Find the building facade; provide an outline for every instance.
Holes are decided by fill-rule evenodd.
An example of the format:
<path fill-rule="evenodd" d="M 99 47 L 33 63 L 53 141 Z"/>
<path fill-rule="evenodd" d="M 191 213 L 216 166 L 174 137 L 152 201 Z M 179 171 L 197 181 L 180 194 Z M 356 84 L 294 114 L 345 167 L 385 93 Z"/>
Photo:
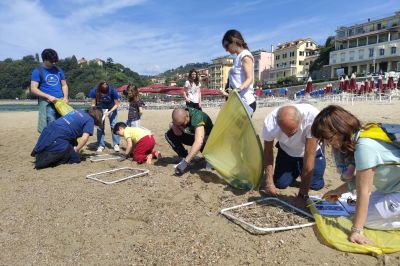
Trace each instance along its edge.
<path fill-rule="evenodd" d="M 232 56 L 226 56 L 222 57 L 219 57 L 212 60 L 212 64 L 208 67 L 208 72 L 209 76 L 208 85 L 209 88 L 222 90 L 225 89 L 226 84 L 228 79 L 229 70 L 233 65 L 233 60 L 234 60 Z"/>
<path fill-rule="evenodd" d="M 254 82 L 256 83 L 259 81 L 266 81 L 267 77 L 267 70 L 272 68 L 274 64 L 274 56 L 272 52 L 267 52 L 264 50 L 260 49 L 260 50 L 253 51 L 251 52 L 254 58 Z"/>
<path fill-rule="evenodd" d="M 274 66 L 271 70 L 267 72 L 269 83 L 276 83 L 279 79 L 287 77 L 294 76 L 299 80 L 306 79 L 308 76 L 309 67 L 305 68 L 306 62 L 310 63 L 315 56 L 317 55 L 318 51 L 318 46 L 316 42 L 309 38 L 308 38 L 291 41 L 283 44 L 279 44 L 274 52 Z M 308 59 L 311 57 L 312 59 Z"/>
<path fill-rule="evenodd" d="M 349 75 L 353 73 L 361 74 L 382 73 L 392 71 L 400 71 L 400 32 L 400 11 L 398 11 L 392 16 L 374 20 L 368 19 L 365 23 L 350 25 L 352 26 L 341 26 L 336 30 L 335 43 L 335 51 L 330 52 L 329 64 L 331 67 L 331 77 L 344 74 Z"/>
<path fill-rule="evenodd" d="M 199 76 L 199 80 L 201 84 L 201 87 L 210 87 L 208 86 L 209 80 L 209 72 L 208 68 L 203 68 L 201 69 L 197 69 L 198 74 Z"/>

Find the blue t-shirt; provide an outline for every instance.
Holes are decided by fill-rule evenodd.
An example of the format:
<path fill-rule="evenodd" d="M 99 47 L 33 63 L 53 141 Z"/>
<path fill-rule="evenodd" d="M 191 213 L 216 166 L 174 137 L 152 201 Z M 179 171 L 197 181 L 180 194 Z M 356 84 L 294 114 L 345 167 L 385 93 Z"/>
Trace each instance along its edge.
<path fill-rule="evenodd" d="M 101 108 L 102 109 L 107 109 L 109 110 L 115 105 L 114 100 L 118 100 L 119 99 L 119 95 L 117 90 L 114 87 L 110 86 L 109 87 L 108 93 L 101 93 L 100 100 L 97 102 L 96 100 L 96 106 Z M 96 87 L 95 87 L 90 91 L 89 96 L 90 98 L 95 99 L 96 99 Z"/>
<path fill-rule="evenodd" d="M 31 80 L 39 83 L 39 89 L 43 92 L 57 98 L 61 98 L 65 96 L 64 95 L 62 89 L 61 81 L 66 79 L 63 71 L 54 66 L 50 69 L 45 68 L 42 64 L 42 71 L 44 80 L 43 81 L 40 75 L 38 68 L 34 69 L 31 76 Z"/>
<path fill-rule="evenodd" d="M 78 110 L 77 111 L 73 111 L 65 115 L 53 122 L 54 123 L 60 126 L 64 126 L 66 130 L 64 132 L 68 138 L 74 139 L 80 137 L 85 133 L 92 135 L 94 128 L 94 120 L 87 112 Z"/>

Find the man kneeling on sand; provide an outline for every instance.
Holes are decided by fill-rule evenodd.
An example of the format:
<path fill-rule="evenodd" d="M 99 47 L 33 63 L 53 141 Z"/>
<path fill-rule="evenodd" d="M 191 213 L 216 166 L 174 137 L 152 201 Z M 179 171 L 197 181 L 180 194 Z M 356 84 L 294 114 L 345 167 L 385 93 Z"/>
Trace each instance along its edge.
<path fill-rule="evenodd" d="M 262 134 L 264 139 L 265 181 L 260 191 L 262 194 L 277 195 L 277 188 L 283 189 L 294 184 L 298 176 L 302 177 L 298 196 L 296 199 L 299 205 L 305 204 L 308 194 L 309 189 L 320 190 L 324 185 L 324 181 L 323 177 L 326 165 L 324 156 L 316 138 L 311 135 L 311 127 L 316 116 L 320 112 L 310 104 L 296 104 L 281 107 L 274 110 L 265 118 Z M 273 169 L 273 147 L 275 138 L 277 141 L 276 146 L 278 150 L 275 163 L 275 169 Z"/>
<path fill-rule="evenodd" d="M 205 113 L 196 109 L 188 107 L 189 108 L 177 108 L 172 111 L 172 123 L 170 123 L 170 128 L 165 135 L 165 138 L 173 149 L 182 159 L 175 169 L 175 175 L 182 175 L 191 161 L 199 151 L 202 151 L 206 143 L 208 137 L 212 129 L 213 124 L 209 116 Z M 184 148 L 183 144 L 190 146 L 192 147 L 189 152 Z"/>

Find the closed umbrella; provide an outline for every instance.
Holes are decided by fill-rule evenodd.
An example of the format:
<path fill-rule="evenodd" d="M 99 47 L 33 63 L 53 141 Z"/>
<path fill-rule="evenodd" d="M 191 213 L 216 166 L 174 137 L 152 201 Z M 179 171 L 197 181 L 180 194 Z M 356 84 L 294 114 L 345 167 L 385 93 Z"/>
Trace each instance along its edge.
<path fill-rule="evenodd" d="M 350 91 L 349 90 L 349 79 L 347 75 L 346 76 L 344 82 L 344 89 L 342 89 L 346 92 Z"/>
<path fill-rule="evenodd" d="M 382 91 L 383 87 L 383 85 L 382 76 L 380 75 L 379 74 L 377 87 L 379 91 Z"/>
<path fill-rule="evenodd" d="M 357 86 L 356 77 L 354 73 L 351 76 L 349 88 L 351 92 L 356 92 L 357 90 Z"/>
<path fill-rule="evenodd" d="M 400 78 L 399 76 L 397 83 L 397 89 L 400 90 Z"/>
<path fill-rule="evenodd" d="M 364 94 L 365 90 L 365 85 L 363 84 L 360 85 L 360 91 L 359 89 L 360 94 Z"/>
<path fill-rule="evenodd" d="M 384 79 L 383 80 L 383 86 L 382 91 L 385 92 L 386 92 L 386 91 L 388 87 L 388 79 L 386 78 Z"/>
<path fill-rule="evenodd" d="M 367 79 L 366 79 L 364 83 L 364 87 L 365 93 L 369 93 L 370 91 L 370 86 L 368 85 L 370 85 Z"/>
<path fill-rule="evenodd" d="M 370 92 L 374 91 L 372 90 L 375 89 L 375 83 L 373 78 L 372 77 L 370 81 L 369 92 Z"/>
<path fill-rule="evenodd" d="M 342 76 L 340 79 L 339 86 L 339 88 L 342 92 L 344 89 L 344 79 Z"/>
<path fill-rule="evenodd" d="M 387 87 L 388 89 L 393 90 L 394 88 L 394 80 L 392 75 L 389 75 Z"/>
<path fill-rule="evenodd" d="M 306 85 L 306 93 L 311 93 L 313 90 L 312 78 L 310 76 L 309 78 Z"/>

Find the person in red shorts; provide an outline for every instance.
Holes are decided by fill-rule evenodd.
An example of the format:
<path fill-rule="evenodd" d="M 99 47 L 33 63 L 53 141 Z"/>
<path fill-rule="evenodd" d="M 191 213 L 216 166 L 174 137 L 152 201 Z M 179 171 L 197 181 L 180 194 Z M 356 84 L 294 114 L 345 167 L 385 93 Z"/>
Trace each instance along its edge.
<path fill-rule="evenodd" d="M 129 158 L 132 154 L 133 160 L 140 164 L 144 163 L 151 164 L 153 159 L 157 159 L 161 157 L 160 151 L 153 150 L 156 143 L 154 137 L 151 133 L 151 131 L 142 127 L 128 127 L 124 122 L 119 122 L 114 126 L 113 133 L 125 138 L 127 142 L 127 145 L 125 154 L 125 158 Z"/>

